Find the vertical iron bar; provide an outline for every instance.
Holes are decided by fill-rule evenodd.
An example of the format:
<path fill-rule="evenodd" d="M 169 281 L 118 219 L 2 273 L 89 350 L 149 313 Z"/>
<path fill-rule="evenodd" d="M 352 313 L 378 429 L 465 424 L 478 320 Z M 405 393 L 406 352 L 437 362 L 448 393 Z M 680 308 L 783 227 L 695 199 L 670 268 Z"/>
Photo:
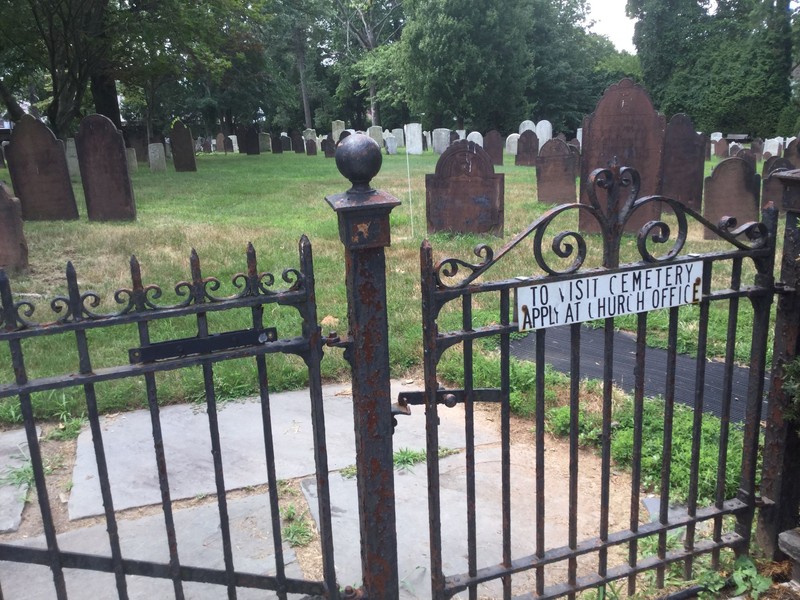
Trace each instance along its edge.
<path fill-rule="evenodd" d="M 601 546 L 598 555 L 598 575 L 602 578 L 606 577 L 608 568 L 607 561 L 608 550 L 606 544 L 608 540 L 609 524 L 610 480 L 612 403 L 613 381 L 614 326 L 614 318 L 605 318 L 604 323 L 604 382 L 603 386 L 601 468 L 600 527 L 599 535 Z"/>
<path fill-rule="evenodd" d="M 536 507 L 535 513 L 536 527 L 536 534 L 535 551 L 537 558 L 543 558 L 545 551 L 545 410 L 545 357 L 546 329 L 536 330 L 535 383 L 535 475 L 536 481 L 535 485 Z M 541 596 L 544 592 L 544 568 L 540 566 L 536 568 L 535 578 L 536 582 L 536 594 Z"/>
<path fill-rule="evenodd" d="M 570 325 L 571 352 L 570 365 L 570 428 L 569 451 L 569 511 L 568 542 L 570 550 L 574 551 L 577 549 L 579 452 L 580 402 L 580 354 L 581 324 Z M 570 586 L 575 586 L 577 582 L 577 560 L 574 555 L 569 558 L 568 569 L 568 582 Z M 576 592 L 570 592 L 569 599 L 574 600 Z"/>
<path fill-rule="evenodd" d="M 502 333 L 500 337 L 501 371 L 501 395 L 502 399 L 501 412 L 501 476 L 502 480 L 503 564 L 506 568 L 511 568 L 511 502 L 510 469 L 511 460 L 510 453 L 510 333 Z M 510 298 L 509 289 L 505 288 L 500 291 L 500 320 L 502 326 L 507 326 L 509 322 Z M 511 586 L 511 575 L 506 575 L 502 578 L 504 598 L 510 600 L 512 591 Z"/>
<path fill-rule="evenodd" d="M 466 469 L 467 515 L 468 550 L 468 571 L 470 576 L 475 576 L 477 572 L 477 538 L 475 469 L 474 417 L 473 342 L 470 338 L 464 341 L 464 370 Z M 462 326 L 464 331 L 473 331 L 472 314 L 472 295 L 466 293 L 463 297 Z M 477 600 L 477 585 L 470 585 L 469 590 L 469 600 Z M 429 460 L 439 460 L 432 456 Z"/>
<path fill-rule="evenodd" d="M 630 516 L 630 529 L 633 533 L 639 530 L 639 512 L 641 481 L 641 467 L 644 397 L 645 368 L 646 360 L 647 312 L 637 313 L 636 360 L 634 370 L 635 385 L 634 402 L 634 420 L 633 443 L 631 465 L 631 493 Z M 638 558 L 638 540 L 634 539 L 629 545 L 628 563 L 632 567 L 636 566 Z M 628 595 L 633 596 L 636 592 L 636 574 L 628 577 Z"/>

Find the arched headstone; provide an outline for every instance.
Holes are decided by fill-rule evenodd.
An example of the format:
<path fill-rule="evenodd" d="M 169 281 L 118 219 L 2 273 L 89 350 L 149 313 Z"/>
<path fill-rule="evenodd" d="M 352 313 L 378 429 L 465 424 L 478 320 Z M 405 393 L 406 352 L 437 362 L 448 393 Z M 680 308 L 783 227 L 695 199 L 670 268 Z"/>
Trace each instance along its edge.
<path fill-rule="evenodd" d="M 784 158 L 778 157 L 770 157 L 764 163 L 762 169 L 762 182 L 761 205 L 764 207 L 771 202 L 776 207 L 780 209 L 782 206 L 784 188 L 785 184 L 777 178 L 772 176 L 775 173 L 785 170 L 792 170 L 794 167 L 791 162 Z"/>
<path fill-rule="evenodd" d="M 220 132 L 216 136 L 215 141 L 216 139 L 216 152 L 226 152 L 227 154 L 227 150 L 225 147 L 225 138 L 224 134 Z"/>
<path fill-rule="evenodd" d="M 489 155 L 492 161 L 495 166 L 503 166 L 503 149 L 504 145 L 502 137 L 497 130 L 490 130 L 485 136 L 483 145 L 484 149 Z"/>
<path fill-rule="evenodd" d="M 710 176 L 705 179 L 703 214 L 705 218 L 715 225 L 725 216 L 735 217 L 740 225 L 746 222 L 758 220 L 760 183 L 760 177 L 748 162 L 740 158 L 732 157 L 722 161 L 715 167 Z M 704 233 L 705 239 L 714 239 L 717 237 L 709 230 L 705 228 Z"/>
<path fill-rule="evenodd" d="M 702 198 L 704 178 L 706 139 L 702 133 L 697 133 L 690 117 L 682 113 L 674 115 L 666 127 L 664 147 L 662 195 L 675 199 L 699 213 L 702 209 Z"/>
<path fill-rule="evenodd" d="M 451 133 L 449 129 L 442 128 L 438 128 L 433 131 L 432 137 L 433 151 L 436 154 L 442 154 L 450 144 L 451 137 Z"/>
<path fill-rule="evenodd" d="M 726 139 L 719 139 L 714 142 L 714 156 L 717 158 L 727 158 L 729 155 L 729 145 Z"/>
<path fill-rule="evenodd" d="M 535 132 L 531 130 L 526 130 L 520 135 L 517 146 L 517 151 L 515 159 L 515 165 L 520 166 L 535 166 L 539 148 L 539 141 Z"/>
<path fill-rule="evenodd" d="M 484 142 L 483 137 L 481 133 L 476 131 L 473 131 L 468 134 L 466 139 L 477 144 L 483 148 Z"/>
<path fill-rule="evenodd" d="M 505 150 L 510 154 L 516 156 L 518 149 L 519 134 L 514 133 L 509 135 L 506 139 L 505 144 Z"/>
<path fill-rule="evenodd" d="M 576 202 L 576 180 L 577 170 L 574 156 L 570 148 L 564 141 L 554 138 L 543 145 L 536 160 L 536 173 L 538 202 L 558 204 L 572 203 Z"/>
<path fill-rule="evenodd" d="M 331 135 L 333 140 L 338 143 L 341 139 L 341 135 L 344 130 L 345 132 L 345 122 L 341 120 L 333 120 L 331 126 Z"/>
<path fill-rule="evenodd" d="M 173 124 L 170 135 L 172 145 L 173 163 L 176 172 L 192 172 L 197 171 L 194 145 L 192 141 L 192 136 L 190 128 L 186 126 L 179 120 Z"/>
<path fill-rule="evenodd" d="M 525 120 L 520 123 L 518 130 L 518 134 L 521 135 L 525 131 L 536 131 L 536 125 L 533 121 L 529 120 Z"/>
<path fill-rule="evenodd" d="M 792 164 L 794 169 L 800 168 L 800 138 L 793 138 L 785 147 L 783 154 L 783 157 L 789 160 Z"/>
<path fill-rule="evenodd" d="M 423 153 L 423 140 L 422 127 L 420 123 L 410 123 L 405 125 L 406 154 L 419 155 Z"/>
<path fill-rule="evenodd" d="M 553 131 L 552 124 L 547 120 L 542 120 L 537 123 L 535 131 L 539 140 L 540 145 L 542 145 L 548 141 L 553 138 Z"/>
<path fill-rule="evenodd" d="M 317 156 L 317 145 L 315 139 L 307 139 L 305 142 L 305 151 L 306 155 L 311 156 Z"/>

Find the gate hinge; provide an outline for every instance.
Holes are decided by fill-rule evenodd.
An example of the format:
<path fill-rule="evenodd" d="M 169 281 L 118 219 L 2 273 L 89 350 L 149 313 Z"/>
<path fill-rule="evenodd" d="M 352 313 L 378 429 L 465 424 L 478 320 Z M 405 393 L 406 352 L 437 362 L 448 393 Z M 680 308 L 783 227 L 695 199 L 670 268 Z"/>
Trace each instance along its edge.
<path fill-rule="evenodd" d="M 796 293 L 796 288 L 792 286 L 787 285 L 784 281 L 777 281 L 774 283 L 775 293 L 781 295 L 787 295 Z"/>
<path fill-rule="evenodd" d="M 344 600 L 368 600 L 368 596 L 366 592 L 363 587 L 355 588 L 351 586 L 346 586 L 341 597 Z"/>

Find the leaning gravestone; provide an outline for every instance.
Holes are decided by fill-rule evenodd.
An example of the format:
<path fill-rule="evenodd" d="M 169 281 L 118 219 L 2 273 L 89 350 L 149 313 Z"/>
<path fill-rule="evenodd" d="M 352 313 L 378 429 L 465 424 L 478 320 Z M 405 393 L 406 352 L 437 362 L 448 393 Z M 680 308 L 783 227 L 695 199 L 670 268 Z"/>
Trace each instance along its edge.
<path fill-rule="evenodd" d="M 726 139 L 719 139 L 714 142 L 714 157 L 723 159 L 729 157 L 729 145 Z"/>
<path fill-rule="evenodd" d="M 404 128 L 396 128 L 391 131 L 391 134 L 396 138 L 398 147 L 405 147 L 406 143 L 404 135 Z"/>
<path fill-rule="evenodd" d="M 800 168 L 800 138 L 792 138 L 790 142 L 785 147 L 783 157 L 789 160 L 796 169 Z"/>
<path fill-rule="evenodd" d="M 436 154 L 442 154 L 450 144 L 450 129 L 438 128 L 433 130 L 433 152 Z"/>
<path fill-rule="evenodd" d="M 426 175 L 426 203 L 428 232 L 446 231 L 462 233 L 490 233 L 502 237 L 504 220 L 504 174 L 495 174 L 490 157 L 480 146 L 465 140 L 454 143 L 442 154 L 437 163 L 435 173 Z"/>
<path fill-rule="evenodd" d="M 136 218 L 136 209 L 133 190 L 128 170 L 123 136 L 111 120 L 104 116 L 95 114 L 82 119 L 75 140 L 80 161 L 81 175 L 89 220 L 109 221 L 114 220 L 132 220 Z"/>
<path fill-rule="evenodd" d="M 370 126 L 367 131 L 367 135 L 377 143 L 379 147 L 383 147 L 383 129 L 379 126 Z"/>
<path fill-rule="evenodd" d="M 317 145 L 315 139 L 306 139 L 305 142 L 305 154 L 309 156 L 317 156 Z"/>
<path fill-rule="evenodd" d="M 333 140 L 338 143 L 340 140 L 342 132 L 346 129 L 344 121 L 340 120 L 333 120 L 331 126 L 331 135 Z"/>
<path fill-rule="evenodd" d="M 57 220 L 78 219 L 77 207 L 67 167 L 64 146 L 45 125 L 26 113 L 12 131 L 10 143 L 5 150 L 12 183 L 16 194 L 20 201 L 23 220 Z"/>
<path fill-rule="evenodd" d="M 510 154 L 516 156 L 518 149 L 519 134 L 514 133 L 509 135 L 506 139 L 505 144 L 505 150 Z"/>
<path fill-rule="evenodd" d="M 215 141 L 216 139 L 216 152 L 223 152 L 227 153 L 228 151 L 225 145 L 226 143 L 226 136 L 221 132 L 216 135 Z"/>
<path fill-rule="evenodd" d="M 293 130 L 290 137 L 291 139 L 291 148 L 295 153 L 300 154 L 305 154 L 305 146 L 303 138 L 301 132 L 297 130 Z"/>
<path fill-rule="evenodd" d="M 483 137 L 481 133 L 476 131 L 473 131 L 468 134 L 466 139 L 477 144 L 483 148 L 484 141 Z"/>
<path fill-rule="evenodd" d="M 68 170 L 69 174 L 72 179 L 79 179 L 81 175 L 80 172 L 80 167 L 78 155 L 74 138 L 68 138 L 66 141 L 65 150 Z"/>
<path fill-rule="evenodd" d="M 540 144 L 541 146 L 548 141 L 553 138 L 553 131 L 552 124 L 547 120 L 542 120 L 537 123 L 535 131 Z"/>
<path fill-rule="evenodd" d="M 576 183 L 577 167 L 574 156 L 569 147 L 564 141 L 554 138 L 543 144 L 536 160 L 536 175 L 538 202 L 558 204 L 574 203 L 576 199 Z"/>
<path fill-rule="evenodd" d="M 776 177 L 771 176 L 774 174 L 784 170 L 791 170 L 795 168 L 787 159 L 779 157 L 771 157 L 764 162 L 761 175 L 762 181 L 761 204 L 765 208 L 771 201 L 775 207 L 781 208 L 782 204 L 784 188 L 784 183 Z"/>
<path fill-rule="evenodd" d="M 535 166 L 539 148 L 539 141 L 535 132 L 531 130 L 525 130 L 520 136 L 518 142 L 515 160 L 515 165 L 520 166 Z"/>
<path fill-rule="evenodd" d="M 410 123 L 405 126 L 406 148 L 406 154 L 421 155 L 423 152 L 423 140 L 422 127 L 420 123 Z"/>
<path fill-rule="evenodd" d="M 149 163 L 151 172 L 166 172 L 166 160 L 164 146 L 162 143 L 154 143 L 149 145 L 148 150 Z"/>
<path fill-rule="evenodd" d="M 271 141 L 269 133 L 261 132 L 259 135 L 259 149 L 261 153 L 266 153 L 271 151 Z"/>
<path fill-rule="evenodd" d="M 12 195 L 11 190 L 0 180 L 0 268 L 11 272 L 22 271 L 28 268 L 28 249 L 23 230 L 23 225 L 20 201 Z"/>
<path fill-rule="evenodd" d="M 386 150 L 387 155 L 396 155 L 398 146 L 397 145 L 397 139 L 394 135 L 390 134 L 385 138 L 384 143 Z"/>
<path fill-rule="evenodd" d="M 192 141 L 192 134 L 190 128 L 184 125 L 180 120 L 176 120 L 173 124 L 170 134 L 173 158 L 173 164 L 176 172 L 196 172 L 197 170 L 194 145 Z"/>
<path fill-rule="evenodd" d="M 490 130 L 486 135 L 484 139 L 483 147 L 489 155 L 492 160 L 493 165 L 498 166 L 503 166 L 503 138 L 497 130 Z"/>
<path fill-rule="evenodd" d="M 636 169 L 640 175 L 640 196 L 654 195 L 661 192 L 662 156 L 666 123 L 664 116 L 657 113 L 646 91 L 629 79 L 624 79 L 607 89 L 592 114 L 584 118 L 581 159 L 581 203 L 589 204 L 590 175 L 596 168 L 604 168 L 616 161 L 618 165 Z M 629 232 L 638 232 L 645 223 L 660 218 L 660 203 L 653 202 L 644 206 L 631 215 L 624 229 Z M 579 229 L 589 232 L 600 232 L 600 223 L 587 211 L 579 211 Z M 602 206 L 606 198 L 599 197 Z"/>
<path fill-rule="evenodd" d="M 136 155 L 135 149 L 131 148 L 126 148 L 126 153 L 127 165 L 129 174 L 131 174 L 138 171 L 138 161 Z"/>
<path fill-rule="evenodd" d="M 244 143 L 245 153 L 248 155 L 260 155 L 261 150 L 260 149 L 259 133 L 256 125 L 250 125 L 245 132 Z"/>
<path fill-rule="evenodd" d="M 717 224 L 724 217 L 728 216 L 736 218 L 739 225 L 749 221 L 758 220 L 760 177 L 746 161 L 740 158 L 732 157 L 722 161 L 715 167 L 710 176 L 705 179 L 705 184 L 703 210 L 703 216 L 713 224 Z M 705 239 L 715 239 L 715 235 L 709 230 L 705 228 L 704 235 Z"/>
<path fill-rule="evenodd" d="M 681 113 L 673 116 L 666 127 L 664 147 L 662 195 L 675 199 L 698 213 L 702 210 L 702 201 L 705 161 L 706 137 L 701 133 L 697 133 L 691 118 L 687 115 Z"/>
<path fill-rule="evenodd" d="M 518 130 L 518 134 L 521 135 L 525 131 L 529 130 L 536 132 L 536 125 L 533 121 L 529 120 L 525 120 L 520 123 Z"/>

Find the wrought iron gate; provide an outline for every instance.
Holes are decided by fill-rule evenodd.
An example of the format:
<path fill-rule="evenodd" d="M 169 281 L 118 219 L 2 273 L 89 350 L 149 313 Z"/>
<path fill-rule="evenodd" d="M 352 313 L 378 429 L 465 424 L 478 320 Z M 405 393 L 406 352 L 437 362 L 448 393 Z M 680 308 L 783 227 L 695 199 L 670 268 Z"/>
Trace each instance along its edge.
<path fill-rule="evenodd" d="M 454 257 L 434 262 L 431 244 L 424 242 L 421 252 L 425 393 L 401 396 L 401 404 L 424 404 L 426 412 L 428 457 L 437 457 L 439 445 L 437 436 L 438 412 L 460 403 L 465 406 L 466 468 L 466 525 L 469 547 L 465 573 L 444 573 L 443 548 L 449 532 L 442 529 L 442 515 L 453 508 L 441 504 L 439 463 L 429 459 L 428 464 L 432 590 L 435 598 L 448 598 L 464 590 L 477 599 L 479 583 L 501 580 L 503 598 L 557 598 L 626 578 L 630 594 L 636 590 L 636 574 L 655 569 L 659 586 L 663 586 L 666 565 L 682 560 L 687 578 L 698 555 L 710 552 L 717 563 L 722 547 L 747 552 L 756 503 L 756 465 L 771 304 L 776 291 L 773 279 L 777 210 L 765 209 L 762 222 L 737 225 L 733 218 L 715 225 L 674 200 L 657 196 L 638 198 L 639 176 L 632 168 L 597 169 L 591 176 L 590 204 L 559 205 L 543 215 L 496 253 L 486 244 L 476 247 L 477 265 Z M 545 471 L 546 429 L 544 348 L 549 336 L 538 311 L 531 319 L 536 342 L 535 400 L 535 488 L 530 511 L 512 514 L 510 416 L 510 340 L 519 327 L 518 313 L 531 318 L 530 306 L 515 314 L 514 302 L 525 291 L 532 294 L 601 278 L 640 279 L 654 266 L 681 272 L 699 263 L 703 274 L 688 292 L 698 294 L 696 378 L 688 501 L 684 515 L 670 514 L 670 477 L 673 415 L 675 410 L 676 340 L 684 309 L 661 296 L 648 298 L 648 307 L 668 306 L 668 355 L 665 377 L 663 452 L 658 517 L 654 522 L 640 523 L 643 382 L 649 312 L 625 303 L 596 305 L 591 317 L 604 328 L 604 380 L 602 388 L 601 477 L 598 536 L 578 540 L 578 500 L 581 327 L 578 318 L 567 319 L 573 353 L 569 381 L 569 539 L 556 544 L 546 538 L 545 491 L 549 476 Z M 609 516 L 610 509 L 612 417 L 612 378 L 615 316 L 623 312 L 636 313 L 636 384 L 629 526 L 612 532 Z M 698 501 L 700 433 L 702 427 L 709 310 L 711 303 L 728 303 L 725 384 L 721 394 L 722 414 L 714 503 L 702 507 Z M 500 405 L 501 431 L 501 543 L 489 558 L 479 556 L 482 534 L 477 528 L 475 447 L 472 437 L 476 404 L 493 401 Z M 753 319 L 750 370 L 740 480 L 735 498 L 725 493 L 734 354 L 741 300 L 750 300 Z M 602 238 L 602 264 L 592 270 L 583 267 L 593 240 L 572 229 L 549 236 L 548 229 L 562 215 L 584 211 L 598 222 Z M 478 340 L 494 338 L 500 357 L 497 389 L 476 389 L 473 380 L 474 349 Z M 645 224 L 635 240 L 639 261 L 620 266 L 621 245 L 634 240 L 623 235 L 628 218 L 640 208 L 656 202 L 673 215 Z M 541 275 L 486 281 L 486 275 L 513 252 L 521 252 L 524 240 L 532 240 L 532 254 Z M 463 357 L 463 388 L 442 389 L 436 372 L 445 349 L 460 346 Z M 727 246 L 716 253 L 690 254 L 684 249 L 691 227 L 715 233 Z M 535 520 L 535 538 L 526 553 L 512 555 L 512 525 L 526 519 Z M 475 324 L 473 306 L 497 306 L 497 314 L 489 323 Z M 656 539 L 657 555 L 644 559 L 638 558 L 637 546 L 646 538 Z M 680 528 L 686 531 L 679 549 L 668 549 L 667 534 Z M 545 567 L 559 563 L 567 567 L 564 579 L 545 577 Z M 697 529 L 704 522 L 710 523 L 711 536 L 699 540 Z M 516 585 L 518 576 L 532 574 L 530 588 Z M 460 322 L 460 327 L 446 331 L 441 325 L 445 312 L 449 323 Z M 743 280 L 748 268 L 756 273 L 752 284 Z M 593 561 L 593 568 L 579 567 L 578 559 Z M 626 558 L 610 565 L 620 553 Z"/>
<path fill-rule="evenodd" d="M 259 271 L 253 246 L 248 247 L 246 270 L 232 278 L 238 292 L 225 298 L 213 295 L 222 283 L 216 278 L 203 276 L 196 252 L 190 257 L 191 279 L 176 284 L 177 304 L 167 306 L 157 303 L 163 292 L 158 286 L 144 284 L 137 259 L 131 258 L 131 287 L 116 291 L 113 298 L 121 308 L 113 314 L 95 312 L 102 299 L 92 291 L 81 291 L 71 262 L 66 269 L 68 295 L 55 297 L 50 304 L 54 315 L 40 317 L 33 303 L 14 300 L 8 277 L 0 270 L 0 342 L 9 349 L 16 382 L 0 385 L 0 398 L 18 398 L 21 407 L 47 548 L 25 547 L 11 543 L 0 543 L 0 560 L 50 566 L 56 597 L 61 600 L 68 598 L 65 569 L 81 569 L 113 573 L 119 598 L 128 598 L 128 577 L 139 576 L 172 580 L 175 598 L 185 598 L 184 582 L 215 583 L 226 590 L 228 598 L 236 598 L 238 588 L 274 590 L 281 599 L 292 593 L 338 597 L 334 563 L 320 368 L 323 342 L 317 322 L 311 243 L 304 236 L 300 242 L 300 267 L 284 270 L 281 278 Z M 182 563 L 179 553 L 181 541 L 176 533 L 160 420 L 156 374 L 196 366 L 201 367 L 213 458 L 224 570 Z M 266 463 L 266 476 L 275 560 L 275 573 L 249 573 L 236 570 L 233 556 L 217 414 L 217 395 L 213 369 L 222 361 L 251 358 L 256 362 Z M 320 521 L 320 539 L 324 576 L 320 581 L 287 577 L 283 555 L 266 356 L 275 352 L 300 356 L 308 369 Z M 127 559 L 122 553 L 97 404 L 96 384 L 128 378 L 144 378 L 149 409 L 169 555 L 169 563 Z M 34 393 L 82 387 L 92 435 L 104 507 L 110 554 L 96 555 L 60 550 L 53 521 L 31 398 Z M 30 379 L 22 344 L 38 338 L 46 338 L 53 349 L 69 347 L 59 341 L 74 335 L 79 371 Z M 130 350 L 129 363 L 109 368 L 93 368 L 88 334 L 99 327 L 121 329 L 136 326 L 139 346 Z M 152 343 L 150 325 L 183 318 L 196 319 L 196 336 Z M 286 333 L 265 325 L 265 306 L 296 308 L 300 322 Z M 214 332 L 209 325 L 209 315 L 239 309 L 250 326 L 243 330 Z"/>

